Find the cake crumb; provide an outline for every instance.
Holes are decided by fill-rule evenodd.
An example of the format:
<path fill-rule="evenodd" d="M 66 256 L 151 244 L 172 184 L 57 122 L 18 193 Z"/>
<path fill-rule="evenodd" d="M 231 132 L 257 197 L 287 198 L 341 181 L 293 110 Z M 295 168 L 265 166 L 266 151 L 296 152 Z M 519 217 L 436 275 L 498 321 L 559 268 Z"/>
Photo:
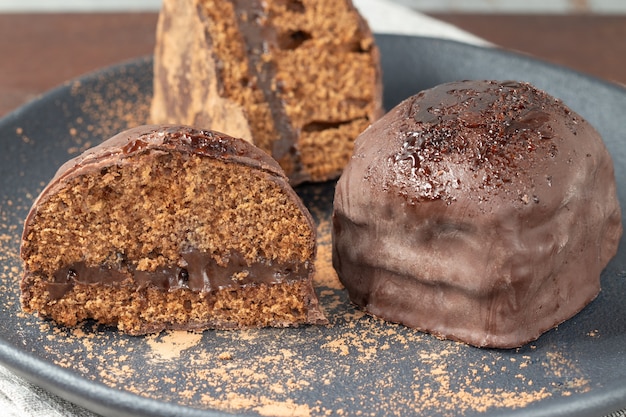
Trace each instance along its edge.
<path fill-rule="evenodd" d="M 174 360 L 179 358 L 184 350 L 189 349 L 197 345 L 202 340 L 202 334 L 184 331 L 170 331 L 157 335 L 151 335 L 146 337 L 146 342 L 150 348 L 154 359 L 159 360 Z"/>
<path fill-rule="evenodd" d="M 311 411 L 308 405 L 302 405 L 296 404 L 290 401 L 284 402 L 265 401 L 266 403 L 255 408 L 256 411 L 263 416 L 274 417 L 307 417 L 311 416 Z"/>

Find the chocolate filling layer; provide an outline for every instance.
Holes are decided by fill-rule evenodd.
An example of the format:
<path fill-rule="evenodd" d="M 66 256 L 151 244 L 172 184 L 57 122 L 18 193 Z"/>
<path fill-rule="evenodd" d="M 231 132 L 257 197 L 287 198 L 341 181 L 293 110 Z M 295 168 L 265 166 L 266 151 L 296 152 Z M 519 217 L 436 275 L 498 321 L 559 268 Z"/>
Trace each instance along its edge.
<path fill-rule="evenodd" d="M 128 280 L 133 280 L 138 290 L 151 287 L 166 291 L 172 291 L 180 289 L 188 289 L 195 292 L 208 292 L 226 289 L 235 289 L 260 284 L 274 284 L 305 279 L 309 274 L 310 265 L 299 265 L 295 262 L 277 262 L 266 260 L 248 264 L 241 254 L 234 253 L 229 256 L 224 265 L 220 265 L 211 254 L 198 251 L 191 251 L 182 254 L 180 265 L 162 267 L 152 271 L 140 271 L 122 261 L 117 266 L 90 266 L 81 261 L 62 268 L 54 274 L 54 281 L 47 284 L 51 299 L 60 299 L 77 284 L 90 284 L 119 285 Z"/>
<path fill-rule="evenodd" d="M 263 59 L 263 55 L 268 54 L 271 48 L 277 48 L 279 44 L 277 33 L 269 23 L 269 17 L 260 0 L 245 1 L 239 0 L 232 0 L 240 32 L 244 38 L 249 55 L 250 80 L 256 80 L 256 86 L 261 89 L 269 106 L 278 136 L 272 145 L 272 155 L 277 161 L 289 156 L 296 171 L 300 171 L 300 156 L 296 146 L 298 137 L 283 106 L 283 102 L 274 83 L 276 72 L 275 66 L 271 60 Z"/>

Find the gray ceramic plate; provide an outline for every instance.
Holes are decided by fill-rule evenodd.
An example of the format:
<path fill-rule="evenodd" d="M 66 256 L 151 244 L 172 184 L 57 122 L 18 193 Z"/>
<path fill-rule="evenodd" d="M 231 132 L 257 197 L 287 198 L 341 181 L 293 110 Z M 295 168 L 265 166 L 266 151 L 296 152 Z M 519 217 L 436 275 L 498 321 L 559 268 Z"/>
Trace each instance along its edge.
<path fill-rule="evenodd" d="M 20 272 L 18 253 L 22 222 L 34 198 L 62 162 L 122 129 L 145 122 L 151 93 L 151 60 L 147 58 L 109 68 L 65 84 L 0 120 L 0 324 L 0 361 L 20 375 L 49 390 L 94 411 L 108 415 L 186 416 L 235 414 L 248 415 L 373 415 L 486 416 L 600 416 L 626 407 L 626 246 L 623 241 L 618 255 L 603 272 L 601 295 L 578 315 L 527 346 L 512 350 L 484 350 L 434 338 L 409 329 L 366 317 L 351 306 L 330 265 L 329 215 L 332 207 L 333 184 L 308 185 L 298 189 L 319 224 L 320 244 L 317 283 L 320 299 L 329 316 L 332 326 L 242 331 L 208 331 L 202 334 L 170 332 L 157 336 L 131 337 L 88 323 L 78 329 L 65 329 L 20 312 L 18 284 Z M 562 99 L 599 129 L 614 157 L 621 204 L 626 207 L 626 145 L 623 125 L 626 91 L 614 85 L 512 53 L 435 39 L 380 36 L 387 108 L 422 89 L 447 81 L 463 79 L 513 79 L 529 81 Z"/>

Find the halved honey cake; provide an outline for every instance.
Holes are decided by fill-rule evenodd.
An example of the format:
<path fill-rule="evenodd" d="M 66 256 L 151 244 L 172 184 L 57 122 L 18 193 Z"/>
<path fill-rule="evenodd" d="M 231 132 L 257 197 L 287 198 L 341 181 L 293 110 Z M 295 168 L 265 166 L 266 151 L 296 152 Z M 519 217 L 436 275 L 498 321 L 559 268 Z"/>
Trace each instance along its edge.
<path fill-rule="evenodd" d="M 239 328 L 326 323 L 312 286 L 316 236 L 312 218 L 275 161 L 250 143 L 217 132 L 172 125 L 166 126 L 143 126 L 123 132 L 63 165 L 35 202 L 25 222 L 21 251 L 25 272 L 21 283 L 23 308 L 70 327 L 86 319 L 93 319 L 131 334 L 140 334 L 169 329 Z"/>

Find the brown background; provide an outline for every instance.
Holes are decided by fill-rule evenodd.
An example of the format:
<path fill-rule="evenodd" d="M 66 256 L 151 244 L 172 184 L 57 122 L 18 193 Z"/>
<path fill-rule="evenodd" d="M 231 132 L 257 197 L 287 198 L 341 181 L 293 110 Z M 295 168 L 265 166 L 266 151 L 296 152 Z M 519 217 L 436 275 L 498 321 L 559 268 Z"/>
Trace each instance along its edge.
<path fill-rule="evenodd" d="M 151 54 L 155 41 L 154 36 L 157 13 L 111 13 L 73 14 L 0 14 L 0 117 L 53 87 L 87 72 L 125 60 Z M 434 17 L 454 24 L 505 48 L 525 53 L 614 82 L 626 85 L 626 15 L 506 15 L 436 14 Z"/>

